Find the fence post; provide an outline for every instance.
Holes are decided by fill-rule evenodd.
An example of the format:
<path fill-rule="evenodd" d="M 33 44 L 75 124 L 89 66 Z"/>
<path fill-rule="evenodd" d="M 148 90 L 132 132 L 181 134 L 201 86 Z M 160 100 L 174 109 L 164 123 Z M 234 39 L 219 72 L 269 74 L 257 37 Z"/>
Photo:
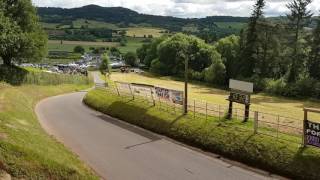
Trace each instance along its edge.
<path fill-rule="evenodd" d="M 153 96 L 152 89 L 151 87 L 150 89 L 151 94 L 150 92 L 150 94 L 152 99 L 153 105 L 154 106 L 156 106 L 155 100 Z"/>
<path fill-rule="evenodd" d="M 307 144 L 306 139 L 305 130 L 306 132 L 306 123 L 308 119 L 308 113 L 307 109 L 304 109 L 304 116 L 303 125 L 302 140 L 302 148 L 306 147 Z"/>
<path fill-rule="evenodd" d="M 255 111 L 254 114 L 254 134 L 257 134 L 258 132 L 258 119 L 259 115 L 258 117 L 258 111 Z"/>
<path fill-rule="evenodd" d="M 128 87 L 129 85 L 130 92 L 133 98 L 133 101 L 135 99 L 134 92 L 132 92 L 131 85 L 129 83 Z"/>
<path fill-rule="evenodd" d="M 196 104 L 194 99 L 194 120 L 196 115 L 195 114 L 196 108 Z"/>
<path fill-rule="evenodd" d="M 208 114 L 208 110 L 207 105 L 208 105 L 206 101 L 206 119 L 207 121 Z"/>
<path fill-rule="evenodd" d="M 279 123 L 280 119 L 280 116 L 278 114 L 277 119 L 277 141 L 279 138 L 279 125 L 280 121 Z"/>
<path fill-rule="evenodd" d="M 218 107 L 219 120 L 220 122 L 220 115 L 221 117 L 220 110 L 220 104 Z"/>
<path fill-rule="evenodd" d="M 118 96 L 120 96 L 120 93 L 116 82 L 115 85 Z"/>

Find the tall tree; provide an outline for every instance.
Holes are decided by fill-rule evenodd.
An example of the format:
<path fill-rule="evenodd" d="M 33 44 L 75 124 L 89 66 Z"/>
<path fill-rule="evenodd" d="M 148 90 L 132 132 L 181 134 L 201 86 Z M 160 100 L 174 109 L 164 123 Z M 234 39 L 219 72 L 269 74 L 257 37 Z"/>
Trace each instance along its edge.
<path fill-rule="evenodd" d="M 20 62 L 25 61 L 34 61 L 39 60 L 46 55 L 47 38 L 38 21 L 35 8 L 32 5 L 31 0 L 9 0 L 5 1 L 0 1 L 0 28 L 1 32 L 0 41 L 0 56 L 3 61 L 5 65 L 11 65 L 12 61 Z"/>
<path fill-rule="evenodd" d="M 257 0 L 254 6 L 254 9 L 251 16 L 249 20 L 248 27 L 246 34 L 246 39 L 245 46 L 243 50 L 241 58 L 242 60 L 242 75 L 246 77 L 249 77 L 253 75 L 255 66 L 256 66 L 257 60 L 257 53 L 258 34 L 258 23 L 259 19 L 263 16 L 263 9 L 265 6 L 265 0 Z"/>
<path fill-rule="evenodd" d="M 290 58 L 292 59 L 291 65 L 289 73 L 288 82 L 293 82 L 297 80 L 299 73 L 300 73 L 303 66 L 303 58 L 304 60 L 302 49 L 303 49 L 300 42 L 299 42 L 302 37 L 301 36 L 303 29 L 310 21 L 310 19 L 312 15 L 311 11 L 307 9 L 307 6 L 313 1 L 311 0 L 294 0 L 288 4 L 287 5 L 288 10 L 289 9 L 291 13 L 287 15 L 288 18 L 290 22 L 289 21 L 289 26 L 292 31 L 293 31 L 292 46 L 292 54 Z"/>
<path fill-rule="evenodd" d="M 320 19 L 318 19 L 317 26 L 315 30 L 314 28 L 312 40 L 312 46 L 311 44 L 312 49 L 310 55 L 310 57 L 308 65 L 308 69 L 309 71 L 310 77 L 320 80 Z"/>

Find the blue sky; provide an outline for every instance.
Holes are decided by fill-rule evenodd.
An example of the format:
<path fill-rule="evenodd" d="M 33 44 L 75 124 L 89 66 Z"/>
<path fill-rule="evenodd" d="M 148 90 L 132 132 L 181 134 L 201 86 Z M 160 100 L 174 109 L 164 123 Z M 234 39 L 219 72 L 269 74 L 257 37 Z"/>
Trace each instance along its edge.
<path fill-rule="evenodd" d="M 247 0 L 32 0 L 36 6 L 47 7 L 61 7 L 66 8 L 79 7 L 90 4 L 96 4 L 96 5 L 112 7 L 119 6 L 128 8 L 136 11 L 140 13 L 150 14 L 157 15 L 166 15 L 185 18 L 190 17 L 203 17 L 215 15 L 247 16 L 249 16 L 253 5 L 255 1 Z M 287 10 L 285 5 L 290 1 L 286 0 L 269 0 L 266 5 L 265 12 L 265 16 L 271 16 L 286 15 Z M 313 0 L 312 4 L 308 8 L 314 12 L 314 13 L 319 14 L 320 8 L 320 0 Z"/>

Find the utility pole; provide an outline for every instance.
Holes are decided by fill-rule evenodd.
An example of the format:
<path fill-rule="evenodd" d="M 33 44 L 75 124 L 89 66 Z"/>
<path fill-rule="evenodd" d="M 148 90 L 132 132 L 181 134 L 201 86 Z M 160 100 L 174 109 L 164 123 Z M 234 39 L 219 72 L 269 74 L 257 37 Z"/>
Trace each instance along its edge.
<path fill-rule="evenodd" d="M 184 95 L 185 93 L 184 102 L 184 114 L 187 114 L 188 112 L 188 61 L 189 61 L 187 56 L 185 56 L 185 91 Z"/>

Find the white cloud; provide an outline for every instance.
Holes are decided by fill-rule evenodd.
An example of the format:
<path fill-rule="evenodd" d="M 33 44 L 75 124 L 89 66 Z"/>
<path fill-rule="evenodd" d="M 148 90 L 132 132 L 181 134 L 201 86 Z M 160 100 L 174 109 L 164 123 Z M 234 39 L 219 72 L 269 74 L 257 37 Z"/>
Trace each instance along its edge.
<path fill-rule="evenodd" d="M 79 7 L 90 4 L 96 4 L 96 5 L 112 7 L 119 6 L 125 7 L 139 12 L 141 13 L 159 15 L 167 15 L 179 17 L 203 17 L 215 15 L 247 16 L 249 16 L 251 12 L 254 1 L 250 0 L 33 0 L 33 3 L 38 6 L 45 7 L 61 7 L 68 8 Z M 265 12 L 265 16 L 271 16 L 284 15 L 287 11 L 286 5 L 290 0 L 268 0 L 266 5 Z M 313 0 L 313 3 L 309 7 L 314 13 L 318 14 L 320 10 L 320 0 Z"/>

